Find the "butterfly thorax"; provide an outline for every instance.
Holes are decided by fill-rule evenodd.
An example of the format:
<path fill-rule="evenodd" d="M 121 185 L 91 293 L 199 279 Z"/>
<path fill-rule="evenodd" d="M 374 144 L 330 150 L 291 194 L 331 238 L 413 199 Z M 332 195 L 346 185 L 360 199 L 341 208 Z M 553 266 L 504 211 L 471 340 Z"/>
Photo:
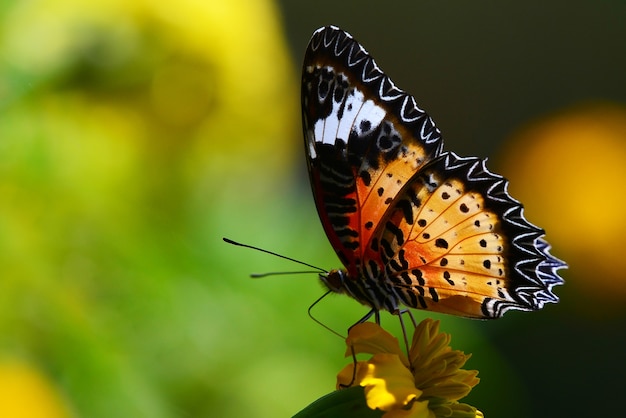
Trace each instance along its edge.
<path fill-rule="evenodd" d="M 329 290 L 341 294 L 347 294 L 362 304 L 377 310 L 386 310 L 390 312 L 397 312 L 400 302 L 390 286 L 386 285 L 386 281 L 371 276 L 367 271 L 363 273 L 359 271 L 355 277 L 350 276 L 347 270 L 343 269 L 335 269 L 330 271 L 327 275 L 320 275 L 320 279 Z"/>

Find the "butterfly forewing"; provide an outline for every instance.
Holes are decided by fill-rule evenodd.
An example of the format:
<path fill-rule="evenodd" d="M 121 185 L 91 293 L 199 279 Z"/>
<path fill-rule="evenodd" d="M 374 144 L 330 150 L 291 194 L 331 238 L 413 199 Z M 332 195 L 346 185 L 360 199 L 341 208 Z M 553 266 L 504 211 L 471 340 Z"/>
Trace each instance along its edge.
<path fill-rule="evenodd" d="M 362 261 L 362 248 L 367 245 L 389 205 L 402 187 L 422 166 L 439 154 L 441 147 L 440 135 L 429 117 L 417 107 L 413 98 L 397 88 L 362 47 L 346 33 L 330 26 L 315 32 L 306 52 L 303 69 L 302 92 L 303 123 L 306 151 L 313 191 L 318 211 L 328 238 L 351 275 L 356 275 Z"/>
<path fill-rule="evenodd" d="M 326 27 L 315 31 L 305 55 L 302 79 L 303 128 L 308 167 L 315 201 L 325 232 L 346 269 L 346 275 L 329 275 L 332 290 L 347 293 L 359 301 L 376 309 L 398 310 L 399 305 L 476 318 L 497 318 L 509 309 L 537 310 L 545 303 L 559 301 L 550 289 L 563 282 L 556 272 L 566 264 L 550 255 L 548 245 L 542 238 L 544 232 L 524 219 L 521 204 L 508 195 L 506 179 L 488 171 L 483 160 L 474 157 L 462 158 L 453 153 L 443 153 L 441 135 L 430 118 L 416 104 L 414 98 L 396 87 L 369 55 L 350 35 L 335 27 Z"/>

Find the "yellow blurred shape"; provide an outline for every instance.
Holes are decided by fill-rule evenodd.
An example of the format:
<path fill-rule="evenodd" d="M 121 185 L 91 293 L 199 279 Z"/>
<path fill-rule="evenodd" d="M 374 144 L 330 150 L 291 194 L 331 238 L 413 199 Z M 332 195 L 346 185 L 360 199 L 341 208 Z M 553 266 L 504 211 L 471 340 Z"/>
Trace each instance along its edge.
<path fill-rule="evenodd" d="M 4 360 L 0 362 L 0 417 L 15 418 L 60 418 L 72 416 L 60 395 L 50 382 L 40 373 L 28 365 L 20 362 Z"/>
<path fill-rule="evenodd" d="M 554 253 L 568 262 L 575 284 L 578 288 L 603 299 L 620 299 L 626 296 L 626 253 L 623 248 L 626 233 L 626 107 L 612 104 L 594 104 L 572 109 L 538 122 L 519 132 L 504 151 L 503 170 L 511 181 L 510 192 L 526 205 L 526 214 L 530 221 L 545 229 Z"/>
<path fill-rule="evenodd" d="M 43 0 L 36 2 L 24 2 L 8 9 L 0 27 L 0 55 L 20 76 L 19 83 L 8 83 L 0 77 L 0 91 L 11 97 L 18 97 L 26 91 L 37 87 L 37 80 L 53 81 L 57 77 L 71 81 L 69 86 L 53 93 L 65 98 L 68 91 L 86 97 L 85 110 L 95 102 L 100 106 L 108 106 L 145 127 L 145 143 L 155 148 L 163 143 L 166 155 L 180 155 L 173 151 L 181 148 L 181 159 L 192 179 L 213 180 L 220 187 L 229 177 L 224 172 L 240 173 L 246 178 L 258 174 L 258 167 L 250 162 L 262 161 L 270 189 L 277 178 L 283 178 L 295 153 L 300 151 L 299 124 L 298 80 L 295 76 L 275 4 L 268 0 L 203 1 L 179 0 L 174 7 L 168 2 L 105 0 L 86 2 L 75 0 Z"/>

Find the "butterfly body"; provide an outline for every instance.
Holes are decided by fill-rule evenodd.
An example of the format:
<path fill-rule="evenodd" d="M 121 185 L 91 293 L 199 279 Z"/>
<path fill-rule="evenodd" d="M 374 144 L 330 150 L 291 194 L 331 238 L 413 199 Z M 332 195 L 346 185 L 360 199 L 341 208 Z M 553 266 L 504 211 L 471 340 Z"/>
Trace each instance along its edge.
<path fill-rule="evenodd" d="M 474 157 L 460 157 L 451 152 L 444 152 L 440 133 L 429 116 L 417 106 L 414 98 L 397 87 L 379 68 L 365 49 L 348 34 L 331 25 L 315 32 L 305 55 L 302 84 L 302 103 L 305 150 L 314 198 L 324 230 L 345 268 L 332 271 L 321 279 L 332 291 L 346 294 L 376 310 L 398 311 L 402 305 L 474 318 L 497 318 L 509 309 L 534 310 L 559 299 L 551 292 L 552 286 L 563 282 L 555 272 L 565 264 L 550 255 L 541 230 L 524 219 L 522 205 L 508 195 L 506 179 L 487 170 L 484 160 Z"/>

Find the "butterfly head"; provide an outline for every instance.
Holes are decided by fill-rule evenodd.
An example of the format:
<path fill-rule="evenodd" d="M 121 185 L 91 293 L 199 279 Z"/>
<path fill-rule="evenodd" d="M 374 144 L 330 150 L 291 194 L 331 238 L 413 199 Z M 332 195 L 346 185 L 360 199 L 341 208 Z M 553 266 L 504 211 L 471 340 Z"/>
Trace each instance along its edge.
<path fill-rule="evenodd" d="M 329 273 L 324 275 L 320 275 L 320 278 L 323 284 L 331 291 L 337 293 L 346 293 L 346 289 L 345 282 L 348 274 L 346 270 L 340 269 L 332 269 Z"/>

